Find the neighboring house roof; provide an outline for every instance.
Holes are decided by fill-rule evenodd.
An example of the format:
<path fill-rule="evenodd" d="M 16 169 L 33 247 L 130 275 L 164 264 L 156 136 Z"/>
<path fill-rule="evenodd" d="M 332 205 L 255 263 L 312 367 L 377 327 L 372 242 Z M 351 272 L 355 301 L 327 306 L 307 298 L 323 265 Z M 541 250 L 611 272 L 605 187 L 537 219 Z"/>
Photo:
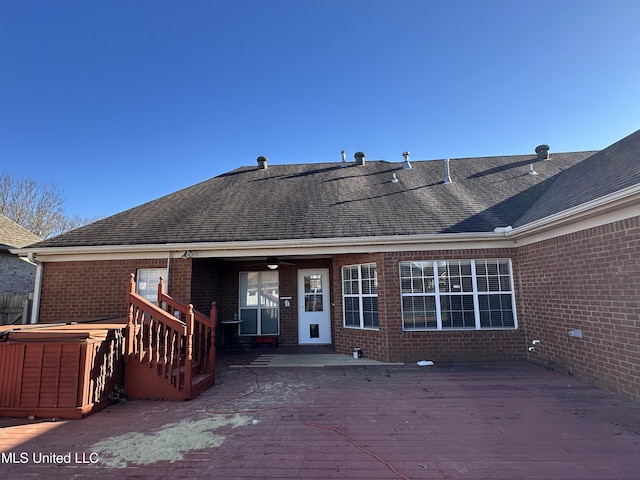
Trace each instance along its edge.
<path fill-rule="evenodd" d="M 413 168 L 404 170 L 401 162 L 367 161 L 362 166 L 350 161 L 344 169 L 339 162 L 312 164 L 270 165 L 267 169 L 243 167 L 129 210 L 34 245 L 35 248 L 50 247 L 130 245 L 177 243 L 263 241 L 321 238 L 395 236 L 452 233 L 492 232 L 494 228 L 512 225 L 549 190 L 559 175 L 589 158 L 594 152 L 552 153 L 550 159 L 537 162 L 535 154 L 529 155 L 452 159 L 449 164 L 453 183 L 444 184 L 444 161 L 411 161 Z M 529 166 L 533 161 L 538 175 L 528 175 Z M 398 183 L 391 182 L 395 173 Z"/>
<path fill-rule="evenodd" d="M 0 250 L 7 250 L 10 248 L 21 248 L 40 241 L 41 239 L 15 222 L 0 213 Z"/>

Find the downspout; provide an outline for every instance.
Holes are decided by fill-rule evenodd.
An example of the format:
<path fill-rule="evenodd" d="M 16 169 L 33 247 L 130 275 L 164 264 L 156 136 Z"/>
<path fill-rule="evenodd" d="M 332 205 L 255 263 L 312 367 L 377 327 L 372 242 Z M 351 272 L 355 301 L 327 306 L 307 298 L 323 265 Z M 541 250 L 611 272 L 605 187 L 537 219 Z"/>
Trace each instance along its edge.
<path fill-rule="evenodd" d="M 386 321 L 385 333 L 386 351 L 386 362 L 391 362 L 391 351 L 389 341 L 389 335 L 390 325 L 388 311 L 387 306 L 389 302 L 384 302 L 384 314 Z M 386 272 L 386 262 L 388 255 L 386 254 L 382 254 L 382 266 Z M 403 324 L 403 320 L 402 315 L 400 320 L 401 324 L 401 328 L 404 329 Z M 387 280 L 385 277 L 384 281 L 387 282 Z"/>
<path fill-rule="evenodd" d="M 172 251 L 169 251 L 167 259 L 167 272 L 166 276 L 167 276 L 165 284 L 166 292 L 167 295 L 170 295 L 170 291 L 169 287 L 170 281 L 170 263 Z"/>
<path fill-rule="evenodd" d="M 40 301 L 41 297 L 42 281 L 43 271 L 43 267 L 42 262 L 36 259 L 34 253 L 30 252 L 27 257 L 28 261 L 36 266 L 36 272 L 33 296 L 33 302 L 31 315 L 30 322 L 32 324 L 38 323 Z"/>

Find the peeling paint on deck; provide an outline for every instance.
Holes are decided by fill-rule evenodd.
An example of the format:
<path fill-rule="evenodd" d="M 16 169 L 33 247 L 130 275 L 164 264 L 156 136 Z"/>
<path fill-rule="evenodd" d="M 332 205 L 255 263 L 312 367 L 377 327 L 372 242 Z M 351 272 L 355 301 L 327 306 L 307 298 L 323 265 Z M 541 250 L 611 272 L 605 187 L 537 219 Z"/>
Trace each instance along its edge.
<path fill-rule="evenodd" d="M 182 460 L 186 452 L 213 447 L 219 447 L 227 437 L 223 434 L 214 432 L 223 427 L 237 428 L 251 424 L 252 418 L 245 415 L 226 415 L 209 417 L 194 421 L 182 421 L 163 425 L 156 432 L 132 432 L 108 438 L 93 445 L 91 450 L 100 455 L 101 464 L 108 467 L 123 468 L 132 465 L 147 465 L 162 461 L 174 462 Z"/>

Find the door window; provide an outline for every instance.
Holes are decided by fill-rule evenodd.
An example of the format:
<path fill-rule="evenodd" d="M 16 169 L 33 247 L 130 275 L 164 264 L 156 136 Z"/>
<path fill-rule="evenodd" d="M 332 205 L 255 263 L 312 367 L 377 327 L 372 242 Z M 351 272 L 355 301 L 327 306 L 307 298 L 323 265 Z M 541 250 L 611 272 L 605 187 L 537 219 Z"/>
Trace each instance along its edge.
<path fill-rule="evenodd" d="M 323 311 L 323 301 L 322 278 L 321 274 L 304 275 L 304 300 L 305 312 L 319 312 Z"/>

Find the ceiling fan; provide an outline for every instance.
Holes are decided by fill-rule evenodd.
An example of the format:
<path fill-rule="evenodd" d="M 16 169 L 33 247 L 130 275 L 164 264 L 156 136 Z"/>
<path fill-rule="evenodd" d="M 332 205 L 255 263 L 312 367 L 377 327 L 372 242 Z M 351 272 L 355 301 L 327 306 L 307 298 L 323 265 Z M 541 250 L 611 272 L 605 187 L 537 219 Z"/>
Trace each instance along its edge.
<path fill-rule="evenodd" d="M 278 259 L 277 257 L 267 257 L 266 262 L 257 263 L 249 265 L 249 267 L 264 266 L 271 270 L 275 270 L 279 268 L 280 265 L 285 265 L 294 266 L 297 264 Z"/>

